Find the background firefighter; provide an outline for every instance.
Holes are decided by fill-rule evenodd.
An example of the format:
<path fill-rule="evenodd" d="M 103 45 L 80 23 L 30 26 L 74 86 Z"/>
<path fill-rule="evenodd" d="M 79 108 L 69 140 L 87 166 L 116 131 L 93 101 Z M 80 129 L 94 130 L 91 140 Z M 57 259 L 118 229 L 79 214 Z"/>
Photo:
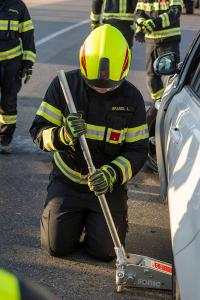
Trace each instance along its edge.
<path fill-rule="evenodd" d="M 151 99 L 155 101 L 160 99 L 164 91 L 164 85 L 161 76 L 155 73 L 153 69 L 153 64 L 156 58 L 161 55 L 165 53 L 171 52 L 175 52 L 178 58 L 180 55 L 180 43 L 181 39 L 180 18 L 182 8 L 183 4 L 182 0 L 163 0 L 161 1 L 139 0 L 137 4 L 135 12 L 136 28 L 136 40 L 140 42 L 144 42 L 145 37 L 146 51 L 146 68 L 147 86 L 151 95 Z"/>
<path fill-rule="evenodd" d="M 25 78 L 23 83 L 27 83 L 32 74 L 32 66 L 35 61 L 36 55 L 34 40 L 34 27 L 26 6 L 21 0 L 0 0 L 0 87 L 1 91 L 0 112 L 0 147 L 1 153 L 9 153 L 11 149 L 10 146 L 16 126 L 17 114 L 17 95 L 21 88 L 22 78 Z"/>
<path fill-rule="evenodd" d="M 147 128 L 144 101 L 139 91 L 129 82 L 125 80 L 129 70 L 131 57 L 127 42 L 119 30 L 107 24 L 97 28 L 90 33 L 80 50 L 80 68 L 66 73 L 69 86 L 78 114 L 69 114 L 59 81 L 57 77 L 52 81 L 38 110 L 30 131 L 35 143 L 44 151 L 54 151 L 53 166 L 48 187 L 48 192 L 41 220 L 41 246 L 54 256 L 64 256 L 75 250 L 79 244 L 80 237 L 84 227 L 86 232 L 83 245 L 88 253 L 96 258 L 108 261 L 115 257 L 112 240 L 109 232 L 98 200 L 95 195 L 105 194 L 117 229 L 121 240 L 124 245 L 127 228 L 127 195 L 126 182 L 132 178 L 143 166 L 147 157 L 148 143 L 148 132 Z M 93 161 L 97 169 L 95 174 L 88 176 L 88 169 L 77 137 L 85 133 Z M 109 44 L 113 45 L 112 50 Z"/>
<path fill-rule="evenodd" d="M 154 73 L 153 64 L 156 58 L 161 55 L 170 52 L 176 53 L 178 60 L 180 57 L 180 44 L 181 38 L 180 17 L 183 4 L 182 0 L 163 0 L 159 1 L 139 0 L 137 4 L 135 12 L 136 30 L 135 39 L 141 43 L 145 42 L 146 48 L 146 71 L 147 87 L 150 93 L 151 98 L 154 102 L 147 112 L 147 120 L 150 138 L 148 158 L 147 161 L 147 166 L 155 172 L 158 172 L 157 166 L 155 144 L 155 125 L 157 113 L 157 109 L 154 105 L 156 101 L 160 101 L 165 88 L 167 78 Z"/>
<path fill-rule="evenodd" d="M 134 30 L 133 25 L 133 15 L 137 2 L 137 0 L 109 0 L 105 1 L 101 0 L 93 0 L 92 3 L 92 8 L 90 17 L 91 21 L 91 25 L 92 29 L 96 28 L 97 27 L 101 24 L 110 24 L 114 26 L 120 30 L 126 39 L 128 43 L 130 48 L 132 47 L 133 43 Z"/>

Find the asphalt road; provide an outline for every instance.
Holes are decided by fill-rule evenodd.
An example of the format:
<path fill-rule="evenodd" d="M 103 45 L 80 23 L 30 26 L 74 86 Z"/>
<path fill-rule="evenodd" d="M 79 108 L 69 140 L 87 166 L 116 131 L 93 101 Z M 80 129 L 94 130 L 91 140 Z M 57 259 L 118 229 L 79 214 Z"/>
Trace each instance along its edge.
<path fill-rule="evenodd" d="M 51 168 L 50 155 L 38 150 L 32 143 L 28 132 L 36 111 L 49 84 L 59 69 L 70 70 L 78 67 L 78 55 L 80 46 L 90 30 L 88 21 L 91 1 L 87 0 L 65 1 L 61 2 L 52 0 L 46 1 L 26 0 L 36 27 L 35 34 L 38 56 L 31 82 L 20 91 L 19 98 L 17 128 L 14 141 L 14 152 L 8 156 L 0 156 L 0 253 L 0 266 L 9 270 L 18 275 L 29 278 L 38 283 L 47 287 L 63 299 L 130 299 L 134 300 L 147 299 L 171 299 L 170 293 L 148 290 L 130 289 L 119 295 L 115 291 L 115 263 L 102 263 L 90 258 L 81 250 L 67 258 L 61 259 L 49 257 L 40 249 L 39 226 L 39 221 L 46 193 L 46 188 L 48 181 L 48 175 Z M 172 258 L 170 236 L 170 229 L 167 204 L 163 204 L 159 196 L 159 180 L 157 175 L 153 174 L 144 167 L 143 171 L 129 183 L 129 232 L 127 238 L 127 251 L 133 253 L 149 256 L 171 262 Z M 128 77 L 141 91 L 146 101 L 149 100 L 145 84 L 144 59 L 145 50 L 144 45 L 135 44 L 133 50 L 133 65 Z M 183 58 L 200 25 L 199 20 L 200 12 L 196 10 L 196 15 L 182 15 L 182 21 L 183 36 L 181 44 L 181 54 Z"/>

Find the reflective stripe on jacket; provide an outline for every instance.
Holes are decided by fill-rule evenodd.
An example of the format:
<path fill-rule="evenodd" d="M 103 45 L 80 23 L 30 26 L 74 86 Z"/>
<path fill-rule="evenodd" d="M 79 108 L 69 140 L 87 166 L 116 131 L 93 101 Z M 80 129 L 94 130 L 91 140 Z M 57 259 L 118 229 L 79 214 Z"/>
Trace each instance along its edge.
<path fill-rule="evenodd" d="M 0 8 L 0 62 L 3 61 L 15 58 L 16 57 L 22 55 L 22 60 L 28 65 L 32 66 L 35 61 L 36 57 L 36 53 L 34 39 L 34 26 L 30 16 L 27 8 L 23 1 L 15 0 L 10 0 L 3 3 Z"/>
<path fill-rule="evenodd" d="M 182 0 L 167 0 L 159 1 L 143 0 L 139 0 L 136 7 L 135 14 L 135 20 L 136 22 L 142 19 L 152 19 L 156 26 L 153 32 L 149 34 L 145 34 L 145 38 L 147 42 L 154 43 L 164 43 L 167 41 L 176 41 L 174 40 L 180 41 L 181 36 L 180 21 L 180 16 L 183 5 Z"/>
<path fill-rule="evenodd" d="M 102 14 L 102 19 L 104 20 L 108 20 L 113 19 L 123 21 L 129 21 L 133 24 L 133 15 L 136 5 L 136 1 L 130 0 L 93 0 L 92 3 L 92 9 L 90 17 L 91 21 L 95 23 L 99 23 L 101 14 Z"/>
<path fill-rule="evenodd" d="M 116 171 L 119 175 L 119 180 L 122 185 L 129 180 L 138 172 L 145 162 L 148 150 L 148 133 L 144 101 L 139 91 L 130 83 L 126 81 L 118 88 L 114 91 L 104 94 L 100 94 L 88 87 L 83 80 L 79 70 L 76 70 L 66 73 L 67 78 L 77 111 L 81 112 L 86 123 L 87 127 L 86 137 L 93 161 L 96 168 L 110 164 Z M 54 171 L 59 170 L 59 172 L 67 181 L 86 186 L 88 170 L 82 151 L 78 142 L 75 145 L 75 151 L 69 146 L 63 144 L 59 138 L 59 133 L 60 129 L 65 123 L 65 119 L 69 112 L 65 102 L 59 82 L 57 76 L 51 84 L 46 93 L 45 97 L 38 110 L 30 131 L 34 141 L 43 151 L 54 151 Z"/>

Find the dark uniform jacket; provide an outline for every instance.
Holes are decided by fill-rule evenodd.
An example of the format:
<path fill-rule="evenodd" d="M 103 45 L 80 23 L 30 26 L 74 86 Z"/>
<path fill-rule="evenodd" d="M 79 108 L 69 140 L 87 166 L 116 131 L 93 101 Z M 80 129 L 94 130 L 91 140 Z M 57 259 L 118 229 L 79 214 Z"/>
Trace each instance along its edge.
<path fill-rule="evenodd" d="M 146 42 L 154 44 L 160 44 L 175 41 L 180 41 L 181 39 L 180 20 L 180 16 L 183 4 L 182 0 L 138 0 L 135 12 L 135 21 L 137 22 L 141 19 L 152 19 L 156 26 L 153 32 L 149 34 L 145 34 L 145 38 Z"/>
<path fill-rule="evenodd" d="M 93 0 L 92 3 L 92 10 L 91 15 L 90 17 L 92 21 L 99 23 L 101 14 L 102 12 L 102 16 L 103 20 L 116 19 L 116 20 L 127 21 L 133 23 L 133 15 L 136 5 L 137 2 L 135 1 L 130 0 L 126 1 L 122 0 Z"/>
<path fill-rule="evenodd" d="M 77 111 L 82 113 L 87 126 L 87 130 L 86 137 L 93 161 L 96 168 L 99 168 L 104 165 L 111 165 L 116 171 L 118 175 L 118 184 L 124 184 L 141 169 L 146 159 L 148 150 L 148 133 L 146 121 L 146 116 L 143 98 L 138 90 L 130 83 L 126 81 L 118 88 L 114 91 L 103 94 L 98 93 L 86 85 L 78 69 L 65 74 L 67 78 Z M 34 121 L 30 130 L 31 135 L 35 143 L 44 151 L 54 151 L 53 162 L 54 168 L 53 172 L 60 175 L 70 184 L 83 187 L 88 190 L 86 177 L 88 173 L 88 169 L 78 141 L 75 147 L 75 151 L 69 146 L 63 145 L 59 139 L 59 133 L 60 127 L 64 125 L 64 120 L 69 113 L 60 85 L 58 76 L 52 82 L 47 91 L 45 97 L 38 110 Z"/>
<path fill-rule="evenodd" d="M 92 3 L 92 9 L 90 17 L 92 22 L 98 24 L 100 23 L 101 12 L 102 14 L 102 18 L 103 22 L 105 21 L 114 20 L 121 21 L 124 23 L 131 24 L 129 25 L 133 24 L 133 15 L 136 5 L 137 1 L 135 0 L 125 0 L 127 1 L 121 0 L 93 0 Z"/>
<path fill-rule="evenodd" d="M 31 67 L 35 61 L 36 55 L 34 40 L 34 27 L 28 11 L 26 6 L 23 1 L 19 0 L 6 0 L 1 2 L 0 3 L 0 62 L 7 60 L 9 60 L 22 55 L 23 64 L 27 67 Z"/>

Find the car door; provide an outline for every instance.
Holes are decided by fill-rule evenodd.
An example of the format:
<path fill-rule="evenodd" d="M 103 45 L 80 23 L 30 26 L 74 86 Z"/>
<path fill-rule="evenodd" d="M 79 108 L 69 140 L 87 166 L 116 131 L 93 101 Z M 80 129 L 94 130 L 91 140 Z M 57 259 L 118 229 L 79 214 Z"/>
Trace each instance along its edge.
<path fill-rule="evenodd" d="M 164 156 L 167 184 L 167 196 L 169 205 L 170 225 L 171 229 L 172 245 L 176 270 L 182 300 L 199 300 L 200 290 L 200 286 L 199 282 L 200 278 L 200 173 L 199 169 L 200 163 L 200 50 L 200 39 L 198 40 L 199 45 L 196 50 L 190 53 L 191 57 L 188 63 L 187 73 L 183 75 L 181 87 L 171 100 L 166 111 L 164 122 Z"/>

